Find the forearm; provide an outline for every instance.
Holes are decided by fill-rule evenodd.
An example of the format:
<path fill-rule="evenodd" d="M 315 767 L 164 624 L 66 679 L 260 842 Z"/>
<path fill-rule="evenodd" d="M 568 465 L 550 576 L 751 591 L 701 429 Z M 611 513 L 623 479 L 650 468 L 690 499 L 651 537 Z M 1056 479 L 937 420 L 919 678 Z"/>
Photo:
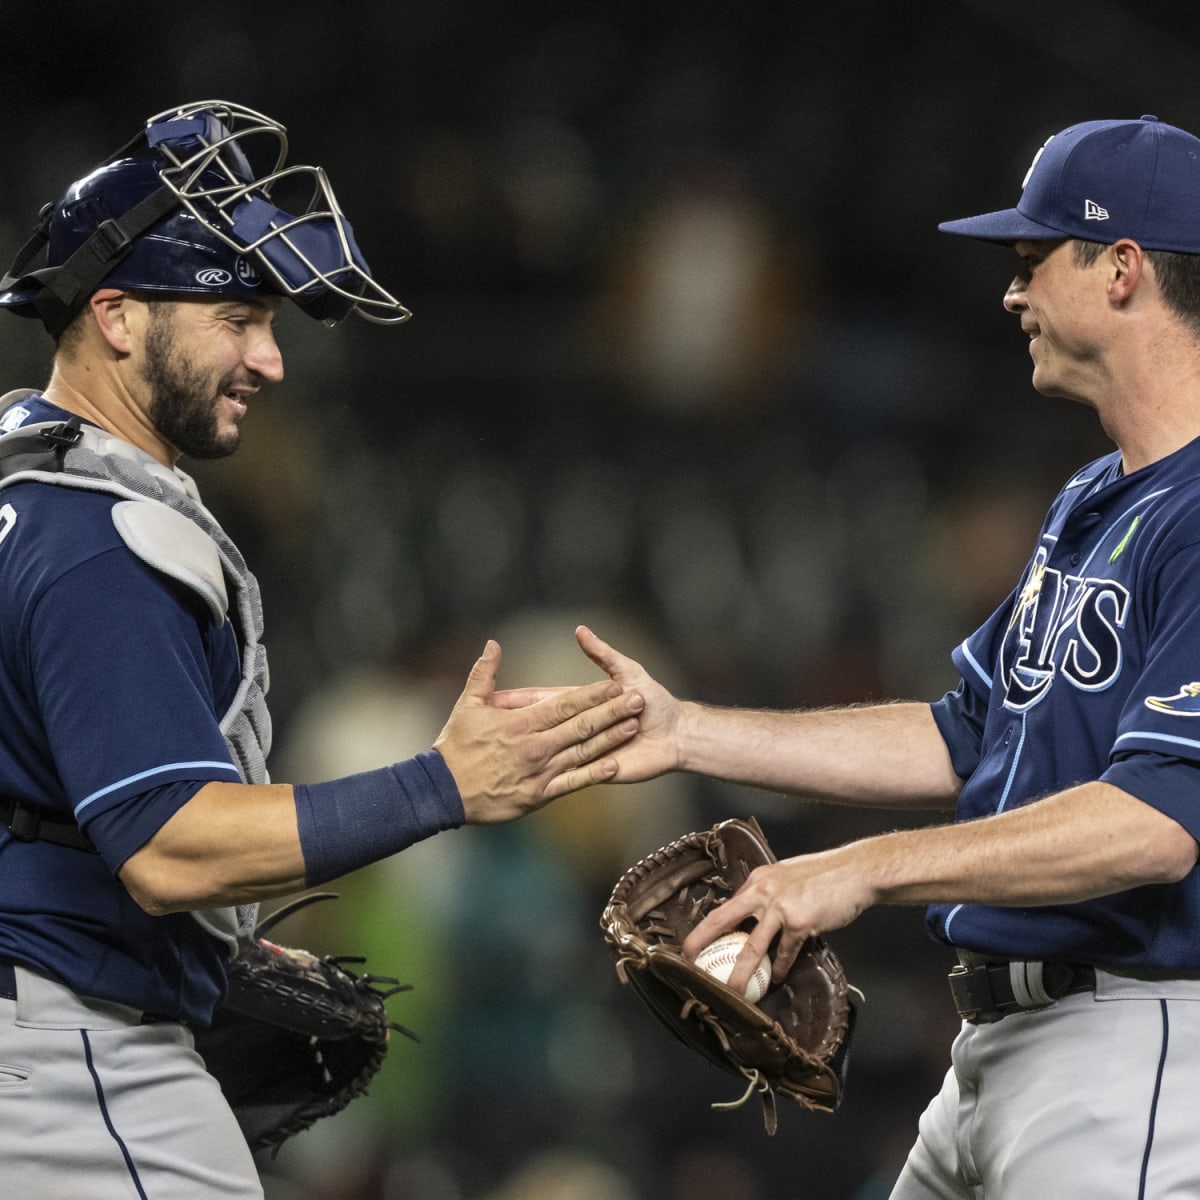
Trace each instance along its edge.
<path fill-rule="evenodd" d="M 140 906 L 154 914 L 255 901 L 323 883 L 396 853 L 429 836 L 463 824 L 511 821 L 566 793 L 612 777 L 618 766 L 609 754 L 635 734 L 642 698 L 605 681 L 565 691 L 511 712 L 491 704 L 501 648 L 489 640 L 433 749 L 400 762 L 325 783 L 298 786 L 207 783 L 122 865 L 118 875 Z"/>
<path fill-rule="evenodd" d="M 868 904 L 956 902 L 1014 907 L 1072 903 L 1145 885 L 1174 883 L 1197 863 L 1197 843 L 1176 821 L 1134 797 L 1106 783 L 1092 781 L 1009 812 L 966 823 L 900 831 L 845 846 L 846 868 L 870 883 Z"/>
<path fill-rule="evenodd" d="M 772 949 L 775 979 L 783 978 L 807 937 L 845 927 L 871 906 L 946 902 L 1022 907 L 1072 903 L 1137 887 L 1178 881 L 1197 864 L 1197 842 L 1172 819 L 1112 785 L 1093 781 L 1014 810 L 971 822 L 900 831 L 861 840 L 828 851 L 791 858 L 755 870 L 737 894 L 711 912 L 684 941 L 683 952 L 692 957 L 716 937 L 751 919 L 755 927 L 729 984 L 743 986 L 758 957 Z"/>
<path fill-rule="evenodd" d="M 255 901 L 327 882 L 403 850 L 418 841 L 463 823 L 464 813 L 458 789 L 440 754 L 431 751 L 389 766 L 324 783 L 298 786 L 207 783 L 122 867 L 121 878 L 142 908 L 157 913 Z"/>
<path fill-rule="evenodd" d="M 679 740 L 681 769 L 773 790 L 816 797 L 829 802 L 895 808 L 952 808 L 961 786 L 928 705 L 915 702 L 797 712 L 780 712 L 715 708 L 685 701 L 680 707 Z"/>
<path fill-rule="evenodd" d="M 251 902 L 292 893 L 305 887 L 305 864 L 300 841 L 293 787 L 284 784 L 247 785 L 212 782 L 203 787 L 161 827 L 154 837 L 127 860 L 118 874 L 138 904 L 153 914 Z"/>

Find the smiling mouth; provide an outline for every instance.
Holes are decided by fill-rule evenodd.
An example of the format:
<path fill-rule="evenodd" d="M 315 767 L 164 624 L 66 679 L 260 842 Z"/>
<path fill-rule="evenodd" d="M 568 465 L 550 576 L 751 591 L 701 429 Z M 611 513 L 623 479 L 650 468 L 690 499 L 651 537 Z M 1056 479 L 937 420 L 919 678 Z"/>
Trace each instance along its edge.
<path fill-rule="evenodd" d="M 221 398 L 232 410 L 233 417 L 239 419 L 247 413 L 249 394 L 233 391 L 221 392 Z"/>

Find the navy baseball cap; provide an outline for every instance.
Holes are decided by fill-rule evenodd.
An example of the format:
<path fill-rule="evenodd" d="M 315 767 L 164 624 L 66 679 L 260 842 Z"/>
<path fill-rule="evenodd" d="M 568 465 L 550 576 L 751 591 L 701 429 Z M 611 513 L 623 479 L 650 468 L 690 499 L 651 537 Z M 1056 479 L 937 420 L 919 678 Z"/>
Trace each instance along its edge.
<path fill-rule="evenodd" d="M 1019 240 L 1070 238 L 1108 244 L 1128 236 L 1146 249 L 1200 254 L 1200 142 L 1198 138 L 1149 114 L 1137 120 L 1099 120 L 1076 124 L 1050 137 L 1038 152 L 1025 177 L 1017 207 L 941 223 L 939 230 L 1008 245 Z"/>

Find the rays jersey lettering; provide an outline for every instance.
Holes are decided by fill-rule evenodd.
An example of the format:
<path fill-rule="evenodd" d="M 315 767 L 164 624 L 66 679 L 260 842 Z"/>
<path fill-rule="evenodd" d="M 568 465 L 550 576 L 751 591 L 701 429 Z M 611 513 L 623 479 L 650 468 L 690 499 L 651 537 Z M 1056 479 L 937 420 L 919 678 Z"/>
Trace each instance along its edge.
<path fill-rule="evenodd" d="M 1018 595 L 1000 652 L 1000 672 L 1005 691 L 1004 707 L 1021 712 L 1039 703 L 1059 679 L 1081 690 L 1098 691 L 1110 686 L 1120 673 L 1122 662 L 1121 633 L 1129 611 L 1130 593 L 1126 587 L 1112 579 L 1083 575 L 1070 575 L 1048 565 L 1048 551 L 1044 545 L 1038 549 L 1026 581 Z"/>

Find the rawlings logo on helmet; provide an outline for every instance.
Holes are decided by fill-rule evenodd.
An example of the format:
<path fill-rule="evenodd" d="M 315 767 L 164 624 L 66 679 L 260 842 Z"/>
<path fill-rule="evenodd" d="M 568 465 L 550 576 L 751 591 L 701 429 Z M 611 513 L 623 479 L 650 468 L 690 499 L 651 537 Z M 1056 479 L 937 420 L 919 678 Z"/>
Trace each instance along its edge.
<path fill-rule="evenodd" d="M 220 268 L 205 268 L 195 273 L 195 281 L 203 286 L 216 287 L 221 287 L 229 284 L 233 280 L 230 272 Z"/>

